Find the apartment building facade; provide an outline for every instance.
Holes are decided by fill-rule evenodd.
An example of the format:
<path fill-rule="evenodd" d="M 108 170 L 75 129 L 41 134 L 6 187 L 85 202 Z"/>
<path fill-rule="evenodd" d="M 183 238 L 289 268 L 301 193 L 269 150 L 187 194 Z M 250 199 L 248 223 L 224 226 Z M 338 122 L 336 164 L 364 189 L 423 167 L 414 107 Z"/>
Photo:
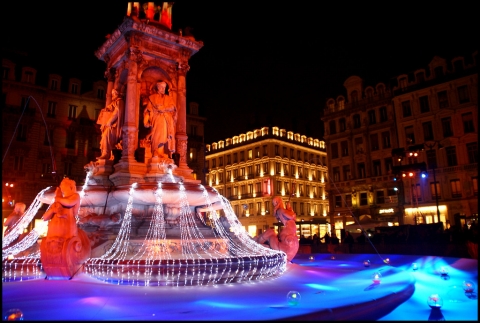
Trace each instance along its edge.
<path fill-rule="evenodd" d="M 229 200 L 235 213 L 247 232 L 253 237 L 269 228 L 279 229 L 279 224 L 272 212 L 272 197 L 277 196 L 282 196 L 285 203 L 289 203 L 297 215 L 297 221 L 298 235 L 311 236 L 315 234 L 323 236 L 329 229 L 327 215 L 329 211 L 328 200 L 325 188 L 328 172 L 325 142 L 310 137 L 275 127 L 263 127 L 237 136 L 206 145 L 206 184 L 212 187 Z"/>
<path fill-rule="evenodd" d="M 365 86 L 362 79 L 357 76 L 349 77 L 345 82 L 346 96 L 342 95 L 327 100 L 323 120 L 325 126 L 325 140 L 328 144 L 329 183 L 327 188 L 330 199 L 330 216 L 338 235 L 341 229 L 354 229 L 358 220 L 367 216 L 370 220 L 366 227 L 443 222 L 446 228 L 462 219 L 478 217 L 478 92 L 477 51 L 469 58 L 457 57 L 449 61 L 437 56 L 423 69 L 400 75 L 391 83 L 378 83 L 375 87 Z"/>
<path fill-rule="evenodd" d="M 57 186 L 64 176 L 75 180 L 80 185 L 85 182 L 85 174 L 84 166 L 99 155 L 100 130 L 96 124 L 96 120 L 100 111 L 105 105 L 107 82 L 103 80 L 93 82 L 88 89 L 84 90 L 82 80 L 75 78 L 64 79 L 61 75 L 54 74 L 5 58 L 2 61 L 2 127 L 3 131 L 2 142 L 3 161 L 2 166 L 2 210 L 8 213 L 16 202 L 23 202 L 30 205 L 41 190 L 49 186 Z"/>

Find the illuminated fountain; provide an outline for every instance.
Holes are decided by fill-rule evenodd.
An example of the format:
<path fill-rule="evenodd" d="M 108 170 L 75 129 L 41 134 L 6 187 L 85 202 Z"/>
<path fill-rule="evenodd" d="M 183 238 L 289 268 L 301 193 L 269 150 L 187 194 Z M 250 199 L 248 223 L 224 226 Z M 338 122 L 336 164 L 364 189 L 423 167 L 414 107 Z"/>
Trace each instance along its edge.
<path fill-rule="evenodd" d="M 170 28 L 152 20 L 142 20 L 131 13 L 133 9 L 129 6 L 127 16 L 119 27 L 95 53 L 98 58 L 106 62 L 107 92 L 107 106 L 113 102 L 110 93 L 119 93 L 118 110 L 118 125 L 122 130 L 116 146 L 119 156 L 103 156 L 85 166 L 87 174 L 84 186 L 76 188 L 81 197 L 81 205 L 77 217 L 77 226 L 88 235 L 91 245 L 91 256 L 82 264 L 83 272 L 97 279 L 117 284 L 175 286 L 246 282 L 278 276 L 286 270 L 287 257 L 285 253 L 267 248 L 253 241 L 241 225 L 227 200 L 211 187 L 206 187 L 194 178 L 187 164 L 186 105 L 186 74 L 189 69 L 188 59 L 204 45 L 192 37 L 171 32 Z M 168 94 L 176 108 L 175 149 L 159 155 L 150 146 L 149 134 L 142 125 L 146 123 L 143 114 L 158 82 L 164 82 L 168 88 Z M 38 250 L 18 260 L 18 252 L 33 244 L 40 237 L 34 229 L 23 241 L 26 246 L 9 245 L 16 237 L 11 233 L 3 244 L 3 278 L 12 277 L 20 264 L 36 276 L 42 274 Z M 26 214 L 20 228 L 33 219 L 41 203 L 50 204 L 54 202 L 56 188 L 48 188 L 41 192 Z M 17 259 L 9 260 L 10 255 L 17 255 Z"/>

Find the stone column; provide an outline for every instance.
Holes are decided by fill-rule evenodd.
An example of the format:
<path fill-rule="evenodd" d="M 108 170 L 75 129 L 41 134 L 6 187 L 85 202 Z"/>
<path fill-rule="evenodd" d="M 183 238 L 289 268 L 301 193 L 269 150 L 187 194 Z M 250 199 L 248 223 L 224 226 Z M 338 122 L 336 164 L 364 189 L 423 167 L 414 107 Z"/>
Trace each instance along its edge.
<path fill-rule="evenodd" d="M 141 57 L 141 53 L 137 48 L 131 47 L 127 53 L 128 65 L 127 88 L 126 90 L 124 123 L 122 129 L 123 129 L 122 142 L 123 149 L 122 154 L 121 161 L 126 162 L 134 162 L 135 160 L 134 153 L 137 146 L 137 139 L 138 129 L 136 120 L 138 104 L 138 82 L 137 78 L 138 70 L 137 62 Z"/>
<path fill-rule="evenodd" d="M 178 77 L 177 94 L 177 102 L 178 114 L 176 132 L 176 151 L 180 156 L 178 168 L 176 169 L 176 173 L 184 177 L 185 180 L 194 180 L 192 173 L 193 171 L 188 167 L 187 160 L 187 149 L 188 137 L 186 131 L 186 74 L 190 68 L 187 63 L 178 63 L 177 68 Z"/>
<path fill-rule="evenodd" d="M 138 65 L 143 60 L 141 51 L 136 47 L 131 46 L 127 51 L 124 63 L 127 71 L 124 112 L 124 122 L 122 128 L 122 155 L 119 162 L 114 165 L 115 171 L 109 178 L 116 185 L 122 185 L 131 184 L 135 182 L 144 182 L 144 176 L 146 172 L 146 164 L 135 161 L 135 151 L 138 146 L 138 124 L 139 96 Z"/>

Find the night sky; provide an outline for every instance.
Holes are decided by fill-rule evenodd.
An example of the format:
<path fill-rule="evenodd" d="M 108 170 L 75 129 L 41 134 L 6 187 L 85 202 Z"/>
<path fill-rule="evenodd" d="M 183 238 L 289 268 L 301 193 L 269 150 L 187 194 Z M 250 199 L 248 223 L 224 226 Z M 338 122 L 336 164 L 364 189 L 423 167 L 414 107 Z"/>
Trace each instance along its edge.
<path fill-rule="evenodd" d="M 263 126 L 275 125 L 319 139 L 323 138 L 323 127 L 320 120 L 326 100 L 344 93 L 343 83 L 350 75 L 357 75 L 365 80 L 365 85 L 375 85 L 381 81 L 386 82 L 402 73 L 407 73 L 426 66 L 435 55 L 447 58 L 471 54 L 478 49 L 478 12 L 473 2 L 457 1 L 448 4 L 430 3 L 417 8 L 419 2 L 381 2 L 374 6 L 365 2 L 304 2 L 248 2 L 224 1 L 216 3 L 203 1 L 176 1 L 173 7 L 172 32 L 190 25 L 195 39 L 203 41 L 204 47 L 191 58 L 187 81 L 187 100 L 200 103 L 200 114 L 208 118 L 205 139 L 206 144 L 223 139 Z M 52 72 L 85 80 L 102 80 L 106 64 L 95 57 L 94 52 L 103 44 L 106 35 L 112 33 L 123 21 L 128 1 L 105 1 L 70 3 L 43 4 L 39 1 L 26 4 L 11 1 L 2 6 L 2 48 L 26 51 Z"/>

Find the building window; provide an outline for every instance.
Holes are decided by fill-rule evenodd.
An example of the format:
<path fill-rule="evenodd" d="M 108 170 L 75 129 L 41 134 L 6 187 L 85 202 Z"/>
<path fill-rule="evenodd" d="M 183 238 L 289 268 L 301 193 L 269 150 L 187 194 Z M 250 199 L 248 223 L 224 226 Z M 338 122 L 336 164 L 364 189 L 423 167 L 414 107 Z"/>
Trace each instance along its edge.
<path fill-rule="evenodd" d="M 212 168 L 216 168 L 216 158 L 213 158 L 212 161 Z"/>
<path fill-rule="evenodd" d="M 97 91 L 97 98 L 100 99 L 104 99 L 105 97 L 105 92 L 103 88 L 98 88 Z"/>
<path fill-rule="evenodd" d="M 462 120 L 463 124 L 464 132 L 467 133 L 475 132 L 474 126 L 473 115 L 470 111 L 469 113 L 466 113 L 462 114 Z"/>
<path fill-rule="evenodd" d="M 263 163 L 263 169 L 264 173 L 268 173 L 268 162 L 264 162 L 266 163 Z"/>
<path fill-rule="evenodd" d="M 429 141 L 434 140 L 433 128 L 432 123 L 433 122 L 430 121 L 422 123 L 423 131 L 424 135 L 424 139 L 425 141 Z"/>
<path fill-rule="evenodd" d="M 391 173 L 391 172 L 393 169 L 393 162 L 392 158 L 385 158 L 384 161 L 385 169 L 387 173 Z"/>
<path fill-rule="evenodd" d="M 192 136 L 196 136 L 197 134 L 197 126 L 195 125 L 191 125 L 190 128 L 190 135 Z"/>
<path fill-rule="evenodd" d="M 362 163 L 358 163 L 357 166 L 357 174 L 358 172 L 357 177 L 358 179 L 362 179 L 365 178 L 366 174 L 365 169 L 365 165 L 362 161 Z"/>
<path fill-rule="evenodd" d="M 75 119 L 77 115 L 77 106 L 73 105 L 71 105 L 70 104 L 69 109 L 68 119 Z"/>
<path fill-rule="evenodd" d="M 410 101 L 408 100 L 406 101 L 404 101 L 400 104 L 402 105 L 403 117 L 408 117 L 412 115 L 411 110 Z"/>
<path fill-rule="evenodd" d="M 348 142 L 346 141 L 342 141 L 341 144 L 341 151 L 342 157 L 345 157 L 349 155 L 348 148 Z"/>
<path fill-rule="evenodd" d="M 275 145 L 275 156 L 280 156 L 279 149 L 279 145 Z"/>
<path fill-rule="evenodd" d="M 391 148 L 390 132 L 388 131 L 384 132 L 382 132 L 381 137 L 382 135 L 382 139 L 383 147 L 384 149 L 389 148 Z"/>
<path fill-rule="evenodd" d="M 50 102 L 49 100 L 48 105 L 47 117 L 55 117 L 56 115 L 57 102 L 51 101 Z"/>
<path fill-rule="evenodd" d="M 388 119 L 387 108 L 384 106 L 379 109 L 380 117 L 380 122 L 386 122 Z"/>
<path fill-rule="evenodd" d="M 263 154 L 264 156 L 268 156 L 268 145 L 263 145 Z"/>
<path fill-rule="evenodd" d="M 413 184 L 412 187 L 412 192 L 414 201 L 418 202 L 422 201 L 421 191 L 421 187 L 420 184 Z"/>
<path fill-rule="evenodd" d="M 381 168 L 381 161 L 379 160 L 375 160 L 372 162 L 373 170 L 373 176 L 380 176 L 382 175 Z"/>
<path fill-rule="evenodd" d="M 429 104 L 428 96 L 423 96 L 419 98 L 420 110 L 421 113 L 425 113 L 430 111 Z"/>
<path fill-rule="evenodd" d="M 379 150 L 379 143 L 378 134 L 371 134 L 370 137 L 371 150 L 374 151 Z"/>
<path fill-rule="evenodd" d="M 27 83 L 33 83 L 33 73 L 30 71 L 26 71 L 24 75 L 24 81 Z"/>
<path fill-rule="evenodd" d="M 223 167 L 223 156 L 221 157 L 219 157 L 219 167 Z"/>
<path fill-rule="evenodd" d="M 3 73 L 3 78 L 4 80 L 8 80 L 9 75 L 10 71 L 10 68 L 4 66 L 2 67 Z"/>
<path fill-rule="evenodd" d="M 15 156 L 14 159 L 14 170 L 17 171 L 21 171 L 23 170 L 24 158 L 23 156 Z"/>
<path fill-rule="evenodd" d="M 259 147 L 255 147 L 255 158 L 259 158 L 260 156 Z"/>
<path fill-rule="evenodd" d="M 439 108 L 445 108 L 449 107 L 448 95 L 446 90 L 445 90 L 437 93 L 439 104 Z"/>
<path fill-rule="evenodd" d="M 456 147 L 454 146 L 449 146 L 451 147 L 446 147 L 447 165 L 450 166 L 457 166 Z"/>
<path fill-rule="evenodd" d="M 72 163 L 70 162 L 65 162 L 64 165 L 64 175 L 69 176 L 73 175 L 72 174 Z"/>
<path fill-rule="evenodd" d="M 331 153 L 332 157 L 330 158 L 335 159 L 339 157 L 338 148 L 338 143 L 332 143 L 331 146 Z"/>
<path fill-rule="evenodd" d="M 73 149 L 75 148 L 75 132 L 69 132 L 67 133 L 66 142 L 66 148 Z"/>
<path fill-rule="evenodd" d="M 359 114 L 355 114 L 353 117 L 354 128 L 357 129 L 355 128 L 360 128 L 361 126 L 361 119 Z"/>
<path fill-rule="evenodd" d="M 341 132 L 345 132 L 346 130 L 346 123 L 345 118 L 341 118 L 339 121 L 339 131 Z"/>
<path fill-rule="evenodd" d="M 27 126 L 23 124 L 18 124 L 16 140 L 18 141 L 22 141 L 23 142 L 27 141 Z"/>
<path fill-rule="evenodd" d="M 472 185 L 474 196 L 478 196 L 478 177 L 476 176 L 474 177 L 472 177 Z"/>
<path fill-rule="evenodd" d="M 53 90 L 57 90 L 58 85 L 58 81 L 56 79 L 52 79 L 50 85 L 50 89 Z"/>
<path fill-rule="evenodd" d="M 333 167 L 333 177 L 335 182 L 339 182 L 340 180 L 340 168 L 338 167 Z"/>
<path fill-rule="evenodd" d="M 238 161 L 238 157 L 237 153 L 234 153 L 233 156 L 233 163 L 237 163 Z"/>
<path fill-rule="evenodd" d="M 28 96 L 22 96 L 21 99 L 21 107 L 25 109 L 25 108 L 29 108 L 30 106 L 30 101 Z"/>
<path fill-rule="evenodd" d="M 369 111 L 368 112 L 369 124 L 371 125 L 376 124 L 376 119 L 375 110 L 371 110 Z"/>
<path fill-rule="evenodd" d="M 352 91 L 350 97 L 351 95 L 351 99 L 352 105 L 356 105 L 358 102 L 358 92 L 356 91 Z"/>
<path fill-rule="evenodd" d="M 253 158 L 253 151 L 254 150 L 250 149 L 248 151 L 248 160 L 252 160 Z"/>
<path fill-rule="evenodd" d="M 345 206 L 348 207 L 352 207 L 352 195 L 350 194 L 346 194 L 345 197 Z"/>
<path fill-rule="evenodd" d="M 218 173 L 219 183 L 223 183 L 223 172 L 219 172 L 221 173 Z"/>
<path fill-rule="evenodd" d="M 364 152 L 363 145 L 363 139 L 362 137 L 358 137 L 354 139 L 355 146 L 355 150 L 356 154 L 362 154 Z"/>
<path fill-rule="evenodd" d="M 465 85 L 458 87 L 457 90 L 460 104 L 470 102 L 468 90 L 468 86 L 466 85 Z"/>
<path fill-rule="evenodd" d="M 437 66 L 439 67 L 435 67 L 434 70 L 435 77 L 442 77 L 444 74 L 443 67 L 441 66 Z"/>
<path fill-rule="evenodd" d="M 283 147 L 283 157 L 285 158 L 289 157 L 287 155 L 287 147 Z"/>
<path fill-rule="evenodd" d="M 245 161 L 244 151 L 241 151 L 240 154 L 240 160 L 241 162 Z"/>
<path fill-rule="evenodd" d="M 458 198 L 462 197 L 461 187 L 461 183 L 459 179 L 453 179 L 451 180 L 450 180 L 452 195 L 453 198 Z"/>
<path fill-rule="evenodd" d="M 330 131 L 329 134 L 331 135 L 336 134 L 336 124 L 335 120 L 331 120 L 329 123 L 329 127 Z"/>
<path fill-rule="evenodd" d="M 438 181 L 436 182 L 430 182 L 430 187 L 432 199 L 435 200 L 438 198 L 439 199 L 441 199 L 441 194 L 440 185 Z M 435 193 L 435 191 L 436 192 L 436 196 Z M 436 188 L 436 191 L 435 190 Z"/>
<path fill-rule="evenodd" d="M 78 90 L 78 84 L 76 83 L 72 83 L 71 86 L 71 93 L 73 94 L 77 94 Z"/>
<path fill-rule="evenodd" d="M 342 196 L 340 195 L 336 195 L 335 198 L 335 207 L 337 208 L 341 208 L 342 206 Z"/>
<path fill-rule="evenodd" d="M 406 127 L 405 128 L 405 136 L 407 140 L 408 144 L 413 145 L 411 144 L 415 144 L 415 142 L 414 127 L 412 126 L 408 126 Z"/>
<path fill-rule="evenodd" d="M 436 168 L 437 167 L 436 150 L 430 149 L 426 151 L 427 163 L 430 169 Z"/>
<path fill-rule="evenodd" d="M 230 165 L 231 163 L 231 155 L 227 155 L 226 158 L 227 156 L 227 165 Z"/>
<path fill-rule="evenodd" d="M 344 165 L 343 168 L 343 175 L 344 181 L 347 181 L 351 179 L 351 176 L 350 165 Z"/>
<path fill-rule="evenodd" d="M 377 190 L 376 193 L 376 204 L 384 204 L 385 202 L 385 198 L 384 191 L 382 190 Z"/>
<path fill-rule="evenodd" d="M 360 192 L 360 204 L 361 206 L 365 206 L 368 205 L 368 197 L 366 192 L 362 192 L 361 194 Z"/>
<path fill-rule="evenodd" d="M 441 119 L 443 135 L 444 137 L 448 137 L 453 136 L 452 126 L 452 122 L 451 117 L 446 117 Z"/>
<path fill-rule="evenodd" d="M 469 163 L 473 164 L 474 163 L 478 163 L 478 142 L 467 143 L 466 146 L 467 150 L 468 158 Z"/>
<path fill-rule="evenodd" d="M 44 141 L 44 145 L 50 146 L 53 145 L 53 133 L 54 133 L 53 129 L 49 129 L 51 130 L 46 131 L 48 130 L 45 131 Z"/>

